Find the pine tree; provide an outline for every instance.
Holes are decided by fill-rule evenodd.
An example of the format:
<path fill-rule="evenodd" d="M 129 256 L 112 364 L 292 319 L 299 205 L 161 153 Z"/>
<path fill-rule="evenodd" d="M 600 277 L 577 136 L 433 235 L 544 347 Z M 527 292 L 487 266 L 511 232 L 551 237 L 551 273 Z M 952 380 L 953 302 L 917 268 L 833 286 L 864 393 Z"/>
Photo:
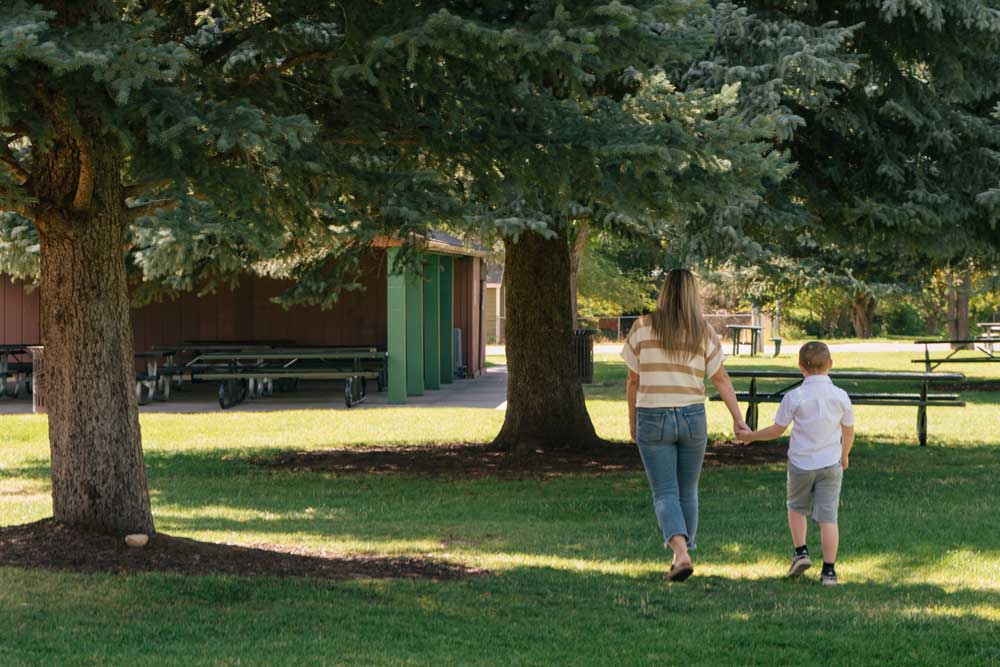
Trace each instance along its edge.
<path fill-rule="evenodd" d="M 786 170 L 785 158 L 770 147 L 773 117 L 739 113 L 735 86 L 681 90 L 662 65 L 691 60 L 712 42 L 706 5 L 681 1 L 494 2 L 218 2 L 90 0 L 31 4 L 18 0 L 0 18 L 0 131 L 3 138 L 0 236 L 4 270 L 24 275 L 37 263 L 42 288 L 56 519 L 112 530 L 152 530 L 131 377 L 128 274 L 144 279 L 144 289 L 207 289 L 250 268 L 296 277 L 289 301 L 333 302 L 339 289 L 352 289 L 352 269 L 365 245 L 382 233 L 408 238 L 437 222 L 503 236 L 511 265 L 511 402 L 501 444 L 583 445 L 595 441 L 570 353 L 567 224 L 586 216 L 598 229 L 656 238 L 700 228 L 735 237 L 734 225 L 759 206 L 764 186 Z"/>
<path fill-rule="evenodd" d="M 744 80 L 786 61 L 773 53 L 790 36 L 831 28 L 840 29 L 839 44 L 828 44 L 827 53 L 838 55 L 850 69 L 814 67 L 827 59 L 822 54 L 804 50 L 789 63 L 798 82 L 744 101 L 757 108 L 773 105 L 794 121 L 794 128 L 782 142 L 796 164 L 795 174 L 769 195 L 772 210 L 787 214 L 787 225 L 771 225 L 754 236 L 777 255 L 797 260 L 803 281 L 816 281 L 818 275 L 854 293 L 853 319 L 857 335 L 869 336 L 876 299 L 912 279 L 922 266 L 948 266 L 998 251 L 1000 236 L 996 225 L 998 197 L 996 173 L 1000 128 L 994 113 L 1000 92 L 995 74 L 1000 50 L 1000 4 L 978 0 L 912 2 L 868 0 L 841 3 L 748 1 L 720 6 L 716 60 L 699 75 Z"/>

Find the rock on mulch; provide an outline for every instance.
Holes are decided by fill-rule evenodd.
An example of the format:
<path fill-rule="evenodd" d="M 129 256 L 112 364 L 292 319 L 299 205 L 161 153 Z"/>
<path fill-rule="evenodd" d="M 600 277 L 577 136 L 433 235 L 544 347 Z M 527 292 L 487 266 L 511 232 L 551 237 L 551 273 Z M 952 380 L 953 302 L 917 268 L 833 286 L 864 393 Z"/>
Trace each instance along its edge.
<path fill-rule="evenodd" d="M 349 579 L 376 578 L 452 580 L 483 575 L 487 572 L 435 559 L 332 554 L 279 545 L 256 545 L 252 547 L 203 542 L 162 534 L 152 535 L 144 548 L 131 548 L 125 545 L 124 538 L 76 529 L 50 519 L 33 523 L 0 528 L 0 566 L 6 566 L 92 573 L 168 572 L 189 575 L 217 575 L 320 578 L 325 579 Z"/>
<path fill-rule="evenodd" d="M 276 456 L 255 461 L 262 465 L 286 469 L 342 473 L 385 474 L 401 474 L 474 478 L 497 477 L 515 479 L 618 472 L 642 470 L 642 464 L 637 448 L 632 444 L 613 444 L 577 451 L 570 450 L 521 452 L 516 456 L 494 450 L 483 444 L 467 444 L 350 448 L 282 453 Z M 779 443 L 757 443 L 713 442 L 706 451 L 705 465 L 709 467 L 758 465 L 786 460 L 787 446 Z"/>

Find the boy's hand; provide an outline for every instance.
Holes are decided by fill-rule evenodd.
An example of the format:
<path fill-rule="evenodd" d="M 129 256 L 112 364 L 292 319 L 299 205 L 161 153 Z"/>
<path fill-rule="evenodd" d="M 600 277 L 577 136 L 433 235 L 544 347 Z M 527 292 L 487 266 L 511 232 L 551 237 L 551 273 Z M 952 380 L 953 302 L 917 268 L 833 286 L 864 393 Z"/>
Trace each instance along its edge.
<path fill-rule="evenodd" d="M 753 431 L 749 429 L 749 427 L 744 424 L 742 425 L 738 425 L 734 427 L 734 431 L 737 441 L 747 443 L 753 441 Z"/>
<path fill-rule="evenodd" d="M 843 470 L 847 470 L 849 467 L 849 455 L 847 454 L 843 454 L 845 455 L 842 455 L 841 463 L 842 467 Z"/>

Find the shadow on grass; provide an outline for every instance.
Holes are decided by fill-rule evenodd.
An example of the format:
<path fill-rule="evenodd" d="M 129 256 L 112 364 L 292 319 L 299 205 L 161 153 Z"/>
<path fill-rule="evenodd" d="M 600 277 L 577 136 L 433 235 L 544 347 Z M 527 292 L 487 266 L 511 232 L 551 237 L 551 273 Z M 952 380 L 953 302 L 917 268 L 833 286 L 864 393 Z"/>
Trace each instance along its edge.
<path fill-rule="evenodd" d="M 234 534 L 232 541 L 248 543 L 274 542 L 273 535 L 299 535 L 302 543 L 360 543 L 373 552 L 385 547 L 405 551 L 460 551 L 468 555 L 580 560 L 585 568 L 607 571 L 626 558 L 658 563 L 664 560 L 644 476 L 640 470 L 588 476 L 566 475 L 551 479 L 440 479 L 408 474 L 382 475 L 315 473 L 264 468 L 251 463 L 261 450 L 241 452 L 228 449 L 147 453 L 146 457 L 157 525 L 168 532 Z M 845 481 L 841 514 L 844 557 L 856 559 L 888 558 L 891 566 L 908 570 L 941 564 L 943 548 L 995 554 L 1000 515 L 995 510 L 995 471 L 1000 460 L 1000 446 L 949 449 L 880 443 L 860 443 Z M 699 560 L 707 564 L 755 563 L 784 557 L 787 548 L 784 521 L 784 473 L 779 465 L 707 470 L 703 477 Z M 48 462 L 34 460 L 2 471 L 4 478 L 48 480 Z"/>

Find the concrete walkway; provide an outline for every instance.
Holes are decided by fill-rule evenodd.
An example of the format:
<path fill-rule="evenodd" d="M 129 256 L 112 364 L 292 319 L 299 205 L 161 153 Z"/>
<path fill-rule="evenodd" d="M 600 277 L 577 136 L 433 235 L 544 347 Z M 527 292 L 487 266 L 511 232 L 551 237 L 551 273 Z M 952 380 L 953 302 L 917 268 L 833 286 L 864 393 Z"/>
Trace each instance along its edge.
<path fill-rule="evenodd" d="M 507 366 L 491 367 L 477 379 L 456 380 L 452 385 L 445 385 L 439 390 L 427 390 L 423 396 L 410 397 L 404 406 L 388 406 L 387 392 L 377 392 L 372 384 L 366 401 L 351 410 L 364 410 L 378 407 L 469 408 L 504 409 L 506 404 Z M 227 413 L 314 409 L 346 410 L 342 384 L 338 382 L 303 382 L 297 392 L 277 393 L 270 397 L 246 401 L 240 405 L 225 411 Z M 168 401 L 155 401 L 139 408 L 140 413 L 191 413 L 222 412 L 217 400 L 218 385 L 214 383 L 187 384 L 182 392 L 174 391 Z M 31 397 L 22 397 L 18 399 L 0 398 L 0 414 L 31 414 Z"/>

